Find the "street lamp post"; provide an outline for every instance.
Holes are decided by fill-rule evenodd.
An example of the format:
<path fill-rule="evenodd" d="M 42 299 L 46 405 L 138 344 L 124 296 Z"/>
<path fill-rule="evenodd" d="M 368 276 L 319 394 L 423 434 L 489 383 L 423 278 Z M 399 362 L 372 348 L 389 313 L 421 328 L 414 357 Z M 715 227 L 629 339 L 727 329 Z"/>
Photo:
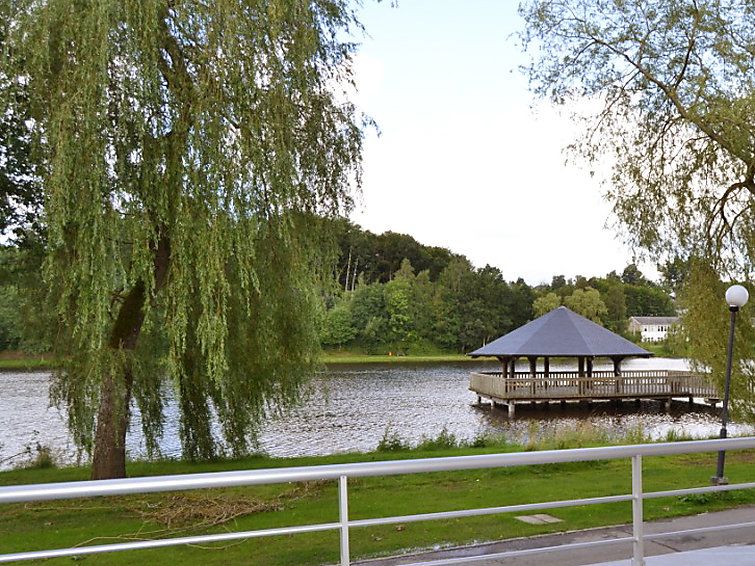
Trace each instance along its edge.
<path fill-rule="evenodd" d="M 747 289 L 740 285 L 733 285 L 726 290 L 726 299 L 731 313 L 727 357 L 725 379 L 725 385 L 722 414 L 722 427 L 720 431 L 720 438 L 727 438 L 728 411 L 729 395 L 733 353 L 734 335 L 736 316 L 739 309 L 747 303 L 749 296 Z M 728 479 L 724 475 L 725 451 L 718 451 L 717 473 L 711 480 L 712 484 L 721 485 L 728 484 Z"/>

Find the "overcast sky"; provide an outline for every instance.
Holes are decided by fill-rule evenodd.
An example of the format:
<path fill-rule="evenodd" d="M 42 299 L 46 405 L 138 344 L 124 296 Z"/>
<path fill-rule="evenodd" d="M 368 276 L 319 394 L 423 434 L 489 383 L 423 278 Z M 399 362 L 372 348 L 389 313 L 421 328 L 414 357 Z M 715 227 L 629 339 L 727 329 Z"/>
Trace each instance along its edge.
<path fill-rule="evenodd" d="M 356 62 L 359 91 L 356 102 L 378 123 L 382 135 L 369 134 L 365 147 L 363 196 L 351 220 L 374 233 L 390 231 L 410 234 L 423 244 L 444 247 L 467 256 L 478 268 L 488 264 L 498 267 L 508 281 L 522 277 L 531 285 L 550 281 L 553 275 L 601 276 L 615 269 L 619 274 L 631 259 L 631 252 L 606 225 L 612 207 L 601 197 L 604 191 L 598 180 L 575 164 L 566 164 L 563 149 L 577 135 L 576 126 L 545 103 L 533 110 L 534 99 L 519 66 L 528 62 L 513 34 L 522 28 L 515 0 L 400 0 L 398 9 L 388 3 L 365 2 L 360 18 L 370 36 L 363 39 Z M 656 275 L 647 265 L 640 265 L 648 277 Z"/>

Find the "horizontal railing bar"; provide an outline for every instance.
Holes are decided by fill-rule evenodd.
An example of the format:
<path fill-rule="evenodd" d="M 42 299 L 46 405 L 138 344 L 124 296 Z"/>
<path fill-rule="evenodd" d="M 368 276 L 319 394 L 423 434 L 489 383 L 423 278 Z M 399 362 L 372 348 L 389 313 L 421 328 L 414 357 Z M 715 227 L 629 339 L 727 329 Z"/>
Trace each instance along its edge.
<path fill-rule="evenodd" d="M 340 523 L 324 523 L 326 524 L 309 525 L 240 532 L 221 533 L 209 535 L 200 535 L 162 539 L 136 541 L 124 543 L 105 544 L 39 551 L 24 552 L 0 555 L 0 563 L 15 561 L 50 558 L 130 550 L 134 550 L 182 545 L 218 542 L 280 535 L 297 534 L 340 529 Z"/>
<path fill-rule="evenodd" d="M 755 527 L 755 521 L 752 522 L 738 523 L 722 525 L 718 525 L 675 531 L 647 534 L 642 537 L 645 539 L 669 538 L 675 536 L 704 533 L 705 532 L 713 532 L 736 529 Z"/>
<path fill-rule="evenodd" d="M 491 559 L 510 558 L 550 552 L 568 550 L 574 550 L 607 546 L 616 544 L 633 542 L 633 537 L 622 537 L 613 539 L 572 543 L 565 545 L 542 547 L 494 553 L 476 556 L 460 557 L 405 564 L 404 566 L 443 566 L 493 560 Z"/>
<path fill-rule="evenodd" d="M 689 488 L 673 490 L 643 493 L 643 499 L 659 498 L 663 497 L 680 496 L 699 493 L 720 492 L 742 489 L 750 489 L 755 488 L 755 483 L 742 483 L 738 484 L 734 484 L 709 486 L 703 486 L 695 488 Z"/>
<path fill-rule="evenodd" d="M 568 507 L 585 505 L 600 504 L 628 501 L 632 501 L 632 494 L 610 496 L 545 502 L 463 510 L 409 515 L 371 519 L 353 520 L 349 521 L 349 527 L 360 527 L 386 525 L 398 523 L 450 519 L 486 515 Z"/>
<path fill-rule="evenodd" d="M 179 475 L 10 486 L 0 487 L 0 504 L 96 496 L 108 496 L 171 491 L 336 479 L 342 476 L 353 477 L 381 476 L 519 466 L 624 458 L 629 458 L 635 455 L 647 456 L 746 449 L 755 447 L 755 437 L 734 438 L 618 446 L 496 454 L 405 460 L 396 460 L 317 466 L 234 471 Z"/>

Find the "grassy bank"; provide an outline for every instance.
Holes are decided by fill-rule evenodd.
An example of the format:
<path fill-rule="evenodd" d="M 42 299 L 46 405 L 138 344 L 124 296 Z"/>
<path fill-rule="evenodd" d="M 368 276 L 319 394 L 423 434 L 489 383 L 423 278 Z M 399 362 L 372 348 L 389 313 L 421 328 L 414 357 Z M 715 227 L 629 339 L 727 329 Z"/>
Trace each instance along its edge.
<path fill-rule="evenodd" d="M 353 364 L 388 363 L 432 363 L 467 362 L 476 361 L 467 356 L 459 354 L 438 354 L 416 355 L 376 355 L 342 352 L 326 352 L 322 358 L 323 363 L 328 364 Z"/>
<path fill-rule="evenodd" d="M 307 483 L 52 502 L 0 506 L 0 551 L 5 552 L 237 530 L 249 530 L 338 521 L 337 487 L 333 481 Z M 357 519 L 573 498 L 602 496 L 630 492 L 630 462 L 622 460 L 358 479 L 349 481 L 350 518 Z M 548 511 L 563 522 L 545 525 L 527 525 L 507 515 L 353 529 L 351 538 L 352 558 L 393 554 L 413 549 L 533 535 L 629 522 L 632 514 L 629 502 Z M 335 563 L 338 558 L 337 532 L 257 539 L 217 545 L 182 547 L 85 557 L 87 564 L 175 563 L 297 565 Z M 132 463 L 128 471 L 134 476 L 343 463 L 347 462 L 483 454 L 522 449 L 501 443 L 460 448 L 440 437 L 413 450 L 386 442 L 398 451 L 292 459 L 249 458 L 244 460 L 195 464 L 180 462 Z M 715 467 L 715 453 L 707 454 L 644 458 L 644 487 L 649 491 L 707 485 Z M 703 512 L 755 502 L 754 491 L 727 494 L 653 499 L 645 501 L 645 516 L 648 520 Z M 1 485 L 87 479 L 87 468 L 16 470 L 0 474 Z M 728 453 L 726 471 L 732 483 L 751 480 L 755 453 Z M 49 561 L 54 564 L 70 563 L 70 558 Z"/>
<path fill-rule="evenodd" d="M 438 354 L 416 355 L 374 355 L 358 353 L 334 351 L 336 352 L 325 352 L 320 360 L 326 364 L 362 364 L 385 363 L 446 363 L 474 361 L 470 357 L 458 354 Z M 27 370 L 45 370 L 52 369 L 53 365 L 50 356 L 33 357 L 14 352 L 1 352 L 0 357 L 0 371 Z"/>
<path fill-rule="evenodd" d="M 14 370 L 44 370 L 53 368 L 52 360 L 52 356 L 48 354 L 40 355 L 31 355 L 15 351 L 0 351 L 0 371 L 5 370 L 9 371 Z"/>

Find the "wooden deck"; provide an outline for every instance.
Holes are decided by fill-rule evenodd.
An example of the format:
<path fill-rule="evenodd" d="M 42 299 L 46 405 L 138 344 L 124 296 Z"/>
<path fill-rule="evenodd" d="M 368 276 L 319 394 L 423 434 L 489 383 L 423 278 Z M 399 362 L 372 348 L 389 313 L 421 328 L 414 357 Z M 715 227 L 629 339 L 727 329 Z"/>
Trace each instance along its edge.
<path fill-rule="evenodd" d="M 503 378 L 501 372 L 470 373 L 470 389 L 481 398 L 488 398 L 492 403 L 509 405 L 509 411 L 513 416 L 513 407 L 516 402 L 549 401 L 584 401 L 614 399 L 639 399 L 704 398 L 713 401 L 720 398 L 716 388 L 703 376 L 689 372 L 665 370 L 623 371 L 618 377 L 611 371 L 593 371 L 591 376 L 580 376 L 578 372 L 538 372 L 534 374 L 527 372 L 516 372 L 513 377 Z"/>

